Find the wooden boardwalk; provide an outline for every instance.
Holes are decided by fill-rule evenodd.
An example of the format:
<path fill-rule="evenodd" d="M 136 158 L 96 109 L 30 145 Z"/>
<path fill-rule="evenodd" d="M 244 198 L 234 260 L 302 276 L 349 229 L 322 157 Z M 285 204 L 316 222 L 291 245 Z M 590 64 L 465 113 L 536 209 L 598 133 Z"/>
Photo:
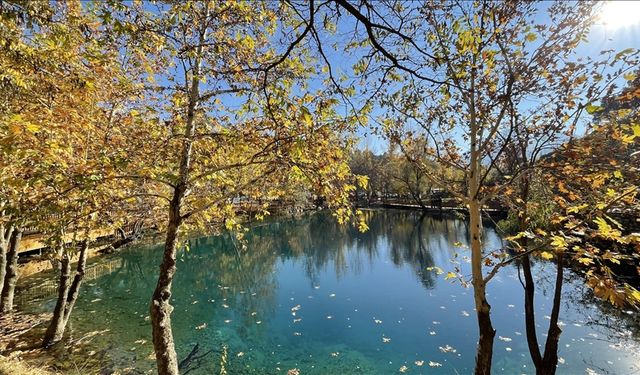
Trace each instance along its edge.
<path fill-rule="evenodd" d="M 424 205 L 424 207 L 414 202 L 408 201 L 388 201 L 382 200 L 373 202 L 372 202 L 366 206 L 374 208 L 376 207 L 397 209 L 422 210 L 431 213 L 450 213 L 448 214 L 457 213 L 467 215 L 468 211 L 466 207 L 462 206 L 442 205 Z M 507 214 L 507 210 L 505 209 L 493 207 L 483 207 L 482 211 L 484 215 L 494 218 L 506 218 Z"/>
<path fill-rule="evenodd" d="M 48 248 L 45 236 L 40 233 L 32 233 L 23 236 L 18 249 L 18 254 L 29 253 L 34 253 L 38 254 L 39 252 Z M 95 241 L 96 239 L 108 237 L 117 235 L 114 230 L 108 229 L 98 229 L 100 230 L 95 230 L 90 233 L 90 237 L 92 241 Z M 73 235 L 69 234 L 64 237 L 67 242 L 71 242 Z"/>

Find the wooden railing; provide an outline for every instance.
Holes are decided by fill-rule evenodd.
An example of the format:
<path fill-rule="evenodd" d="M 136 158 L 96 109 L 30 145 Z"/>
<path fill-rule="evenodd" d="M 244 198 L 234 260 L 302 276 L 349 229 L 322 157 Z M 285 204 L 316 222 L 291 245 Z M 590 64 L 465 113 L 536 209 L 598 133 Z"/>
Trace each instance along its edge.
<path fill-rule="evenodd" d="M 56 295 L 58 286 L 57 278 L 53 276 L 35 285 L 31 285 L 20 290 L 16 295 L 17 302 L 20 304 L 49 297 Z M 116 258 L 109 261 L 97 263 L 87 266 L 83 280 L 85 282 L 93 280 L 113 272 L 122 266 L 122 258 Z"/>

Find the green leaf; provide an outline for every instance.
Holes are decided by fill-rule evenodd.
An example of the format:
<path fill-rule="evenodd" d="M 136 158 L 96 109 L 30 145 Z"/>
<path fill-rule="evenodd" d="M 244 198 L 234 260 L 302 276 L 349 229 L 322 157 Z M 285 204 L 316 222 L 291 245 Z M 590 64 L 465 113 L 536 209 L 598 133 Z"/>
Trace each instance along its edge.
<path fill-rule="evenodd" d="M 313 121 L 312 116 L 308 108 L 307 108 L 303 106 L 301 109 L 302 113 L 302 118 L 306 125 L 312 125 Z"/>
<path fill-rule="evenodd" d="M 594 105 L 590 103 L 585 106 L 586 111 L 590 114 L 595 114 L 593 113 L 599 112 L 603 110 L 603 107 Z"/>

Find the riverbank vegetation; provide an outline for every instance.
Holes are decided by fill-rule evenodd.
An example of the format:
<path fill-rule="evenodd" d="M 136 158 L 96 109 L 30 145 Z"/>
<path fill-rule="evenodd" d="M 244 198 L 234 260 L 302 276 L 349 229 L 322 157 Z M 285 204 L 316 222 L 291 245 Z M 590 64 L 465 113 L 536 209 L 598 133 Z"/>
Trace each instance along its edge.
<path fill-rule="evenodd" d="M 500 269 L 513 263 L 523 267 L 525 311 L 532 311 L 534 298 L 531 258 L 541 258 L 557 263 L 556 295 L 561 293 L 564 266 L 577 266 L 596 295 L 618 306 L 640 307 L 638 215 L 640 52 L 632 46 L 590 54 L 583 51 L 608 4 L 595 2 L 470 2 L 466 3 L 311 1 L 297 2 L 153 2 L 5 1 L 0 4 L 0 251 L 1 315 L 12 314 L 19 271 L 18 260 L 24 238 L 36 234 L 58 275 L 57 300 L 40 346 L 47 349 L 62 340 L 83 284 L 89 247 L 112 232 L 121 233 L 116 248 L 135 239 L 144 226 L 164 235 L 164 249 L 149 309 L 153 347 L 159 375 L 180 373 L 172 331 L 172 284 L 177 271 L 177 254 L 189 250 L 186 239 L 193 234 L 231 233 L 242 244 L 246 232 L 243 216 L 259 220 L 270 214 L 277 202 L 299 201 L 330 209 L 339 223 L 367 230 L 365 215 L 354 207 L 358 201 L 368 204 L 406 197 L 423 209 L 449 203 L 467 210 L 471 278 L 456 271 L 446 275 L 473 287 L 478 333 L 476 374 L 490 374 L 495 334 L 486 287 Z M 532 316 L 525 318 L 529 348 L 537 373 L 554 373 L 558 362 L 559 302 L 554 300 L 546 343 L 541 353 Z M 498 224 L 509 244 L 500 249 L 483 248 L 483 209 L 503 210 L 508 217 Z M 375 133 L 388 149 L 381 155 L 357 148 L 357 136 L 366 131 Z"/>

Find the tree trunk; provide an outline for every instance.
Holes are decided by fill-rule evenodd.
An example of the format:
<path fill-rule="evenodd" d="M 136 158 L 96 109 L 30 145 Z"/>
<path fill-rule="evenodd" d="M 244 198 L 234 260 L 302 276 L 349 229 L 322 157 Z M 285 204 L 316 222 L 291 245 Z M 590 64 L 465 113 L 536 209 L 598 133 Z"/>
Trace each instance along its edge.
<path fill-rule="evenodd" d="M 9 248 L 10 242 L 14 228 L 11 224 L 7 227 L 0 225 L 0 295 L 1 295 L 4 285 L 5 276 L 6 272 L 7 260 L 7 253 Z"/>
<path fill-rule="evenodd" d="M 539 344 L 537 338 L 535 318 L 534 298 L 535 290 L 535 284 L 533 280 L 529 255 L 523 256 L 522 264 L 525 281 L 524 285 L 525 293 L 525 299 L 524 303 L 525 309 L 525 319 L 527 343 L 531 358 L 536 368 L 539 368 L 542 361 L 542 356 L 540 352 Z"/>
<path fill-rule="evenodd" d="M 495 335 L 495 331 L 492 325 L 490 313 L 491 308 L 486 298 L 486 282 L 483 275 L 482 232 L 481 201 L 479 197 L 481 181 L 480 177 L 481 169 L 481 150 L 479 144 L 480 127 L 477 122 L 474 91 L 475 75 L 475 68 L 472 73 L 470 96 L 469 94 L 468 102 L 470 111 L 469 136 L 470 143 L 469 148 L 470 154 L 469 173 L 467 181 L 467 201 L 470 220 L 472 281 L 474 292 L 474 299 L 479 329 L 479 339 L 477 348 L 476 365 L 474 373 L 478 375 L 487 375 L 491 373 L 493 344 Z"/>
<path fill-rule="evenodd" d="M 486 297 L 486 285 L 483 277 L 482 268 L 482 224 L 479 203 L 472 199 L 469 203 L 469 209 L 471 230 L 472 274 L 472 282 L 474 289 L 474 298 L 479 330 L 479 339 L 477 348 L 476 365 L 474 373 L 477 375 L 486 375 L 491 373 L 492 354 L 495 331 L 492 325 L 490 314 L 491 307 L 488 303 Z"/>
<path fill-rule="evenodd" d="M 559 338 L 562 331 L 558 324 L 563 281 L 563 252 L 557 252 L 557 271 L 553 303 L 549 328 L 545 347 L 544 356 L 542 360 L 541 366 L 536 369 L 537 375 L 554 375 L 556 372 L 558 361 L 558 348 Z"/>
<path fill-rule="evenodd" d="M 191 73 L 191 82 L 187 81 L 189 85 L 189 92 L 185 132 L 182 147 L 178 178 L 169 207 L 169 221 L 167 229 L 163 258 L 160 268 L 157 284 L 153 294 L 150 309 L 150 313 L 152 328 L 152 334 L 158 374 L 163 375 L 179 375 L 178 362 L 171 327 L 171 313 L 173 309 L 170 303 L 172 283 L 176 270 L 176 254 L 179 229 L 182 221 L 181 210 L 182 202 L 187 190 L 192 159 L 192 148 L 196 125 L 195 119 L 200 99 L 201 70 L 203 53 L 203 46 L 207 38 L 206 23 L 203 23 L 204 29 L 199 32 L 199 44 L 196 48 L 194 61 Z M 210 13 L 209 6 L 205 4 L 204 19 L 208 19 Z M 189 72 L 184 71 L 186 78 Z"/>
<path fill-rule="evenodd" d="M 68 254 L 64 253 L 60 262 L 60 275 L 58 289 L 58 296 L 51 321 L 45 333 L 42 344 L 43 347 L 48 347 L 61 340 L 64 332 L 64 328 L 63 324 L 64 318 L 64 312 L 68 297 L 70 273 L 70 260 Z"/>
<path fill-rule="evenodd" d="M 150 310 L 150 315 L 152 326 L 152 336 L 158 371 L 158 375 L 178 375 L 178 362 L 171 327 L 171 313 L 173 309 L 170 303 L 172 282 L 176 269 L 176 258 L 177 240 L 180 221 L 180 210 L 179 208 L 182 198 L 177 194 L 177 189 L 171 204 L 171 212 L 167 232 L 164 251 L 158 281 L 152 299 Z"/>
<path fill-rule="evenodd" d="M 62 339 L 75 303 L 79 295 L 79 290 L 85 274 L 89 243 L 86 239 L 82 244 L 76 269 L 76 273 L 71 284 L 69 284 L 71 267 L 69 255 L 64 254 L 61 263 L 61 270 L 60 281 L 58 291 L 58 297 L 52 319 L 43 339 L 43 347 L 49 347 Z"/>
<path fill-rule="evenodd" d="M 70 288 L 68 292 L 67 302 L 64 311 L 63 331 L 68 324 L 69 318 L 79 295 L 79 290 L 85 274 L 86 264 L 88 253 L 88 241 L 84 241 L 81 248 L 74 278 Z"/>
<path fill-rule="evenodd" d="M 13 304 L 15 289 L 18 277 L 18 250 L 22 237 L 23 232 L 21 228 L 13 231 L 8 251 L 6 255 L 6 270 L 4 278 L 0 304 L 0 313 L 5 314 L 13 310 Z"/>
<path fill-rule="evenodd" d="M 537 369 L 542 361 L 542 357 L 537 337 L 535 318 L 535 307 L 534 303 L 535 291 L 535 283 L 533 279 L 531 268 L 531 261 L 529 255 L 524 255 L 522 262 L 523 272 L 525 281 L 524 285 L 525 297 L 524 305 L 525 311 L 525 325 L 528 348 L 533 362 Z M 522 233 L 528 229 L 528 207 L 530 187 L 529 178 L 525 172 L 520 185 L 520 196 L 522 208 L 519 214 L 519 229 Z M 520 245 L 525 252 L 528 247 L 528 239 L 525 237 L 520 240 Z M 526 158 L 525 154 L 522 158 Z"/>

